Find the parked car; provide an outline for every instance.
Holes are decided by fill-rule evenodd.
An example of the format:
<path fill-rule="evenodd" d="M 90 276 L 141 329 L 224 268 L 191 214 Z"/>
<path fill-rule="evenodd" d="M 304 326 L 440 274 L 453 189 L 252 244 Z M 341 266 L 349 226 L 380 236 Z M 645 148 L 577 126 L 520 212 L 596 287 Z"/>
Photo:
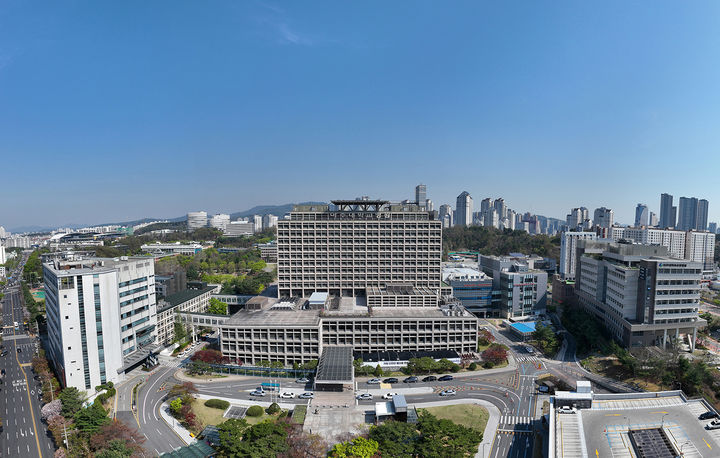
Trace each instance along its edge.
<path fill-rule="evenodd" d="M 538 391 L 542 393 L 547 393 L 549 392 L 549 388 L 548 387 L 544 385 L 540 385 L 538 388 Z"/>
<path fill-rule="evenodd" d="M 309 382 L 309 379 L 304 377 L 302 378 L 296 379 L 295 382 L 298 383 L 305 384 Z"/>
<path fill-rule="evenodd" d="M 718 418 L 718 414 L 716 412 L 712 411 L 709 411 L 702 414 L 698 417 L 701 420 L 705 420 L 714 418 Z"/>
<path fill-rule="evenodd" d="M 403 381 L 403 383 L 416 383 L 419 381 L 418 377 L 414 376 L 412 376 L 405 378 Z"/>
<path fill-rule="evenodd" d="M 422 382 L 430 382 L 437 381 L 437 377 L 435 376 L 427 376 L 422 379 Z"/>
<path fill-rule="evenodd" d="M 453 376 L 449 375 L 445 375 L 438 378 L 438 381 L 449 381 L 453 380 Z"/>
<path fill-rule="evenodd" d="M 456 391 L 451 389 L 447 389 L 442 391 L 438 394 L 441 396 L 451 396 L 456 395 Z"/>
<path fill-rule="evenodd" d="M 705 426 L 705 427 L 707 430 L 711 430 L 720 429 L 720 424 L 714 424 L 710 423 Z"/>
<path fill-rule="evenodd" d="M 381 380 L 377 378 L 374 378 L 369 380 L 365 383 L 370 384 L 380 384 L 381 382 Z"/>
<path fill-rule="evenodd" d="M 525 348 L 526 352 L 531 354 L 535 352 L 534 351 L 533 347 L 527 346 L 523 347 Z"/>
<path fill-rule="evenodd" d="M 280 394 L 279 397 L 283 399 L 291 399 L 295 397 L 295 394 L 291 392 L 284 392 Z"/>
<path fill-rule="evenodd" d="M 297 397 L 300 399 L 313 399 L 314 397 L 314 393 L 312 392 L 304 392 Z"/>
<path fill-rule="evenodd" d="M 399 383 L 399 381 L 397 378 L 391 377 L 389 378 L 385 378 L 387 379 L 383 380 L 383 383 L 393 384 L 394 383 Z"/>
<path fill-rule="evenodd" d="M 710 424 L 715 425 L 720 425 L 720 419 L 715 419 L 711 421 Z"/>
<path fill-rule="evenodd" d="M 371 400 L 373 399 L 373 395 L 368 393 L 362 393 L 357 396 L 358 401 L 359 400 Z"/>
<path fill-rule="evenodd" d="M 264 396 L 267 394 L 263 391 L 261 391 L 255 390 L 250 393 L 251 396 L 257 396 L 262 397 L 260 396 Z"/>
<path fill-rule="evenodd" d="M 17 352 L 19 353 L 23 350 L 21 348 L 17 348 Z"/>
<path fill-rule="evenodd" d="M 573 408 L 568 406 L 563 406 L 558 409 L 558 413 L 565 414 L 575 414 L 576 412 L 577 411 Z"/>
<path fill-rule="evenodd" d="M 398 393 L 390 392 L 389 392 L 382 395 L 382 398 L 388 400 L 392 400 L 393 397 L 398 395 Z"/>

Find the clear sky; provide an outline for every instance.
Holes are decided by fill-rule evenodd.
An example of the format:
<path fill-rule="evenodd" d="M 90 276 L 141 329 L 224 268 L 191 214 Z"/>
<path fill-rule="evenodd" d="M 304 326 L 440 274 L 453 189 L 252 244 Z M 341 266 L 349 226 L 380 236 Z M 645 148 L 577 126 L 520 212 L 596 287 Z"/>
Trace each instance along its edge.
<path fill-rule="evenodd" d="M 572 206 L 612 207 L 619 222 L 632 223 L 636 203 L 643 202 L 658 213 L 660 192 L 709 199 L 711 222 L 720 219 L 720 3 L 716 1 L 513 1 L 426 2 L 422 1 L 303 2 L 247 1 L 46 1 L 3 0 L 0 4 L 0 225 L 7 227 L 107 222 L 145 217 L 175 217 L 195 209 L 230 212 L 265 204 L 369 196 L 393 199 L 411 198 L 415 184 L 425 182 L 436 205 L 453 202 L 464 189 L 476 199 L 503 196 L 511 208 L 562 218 Z"/>

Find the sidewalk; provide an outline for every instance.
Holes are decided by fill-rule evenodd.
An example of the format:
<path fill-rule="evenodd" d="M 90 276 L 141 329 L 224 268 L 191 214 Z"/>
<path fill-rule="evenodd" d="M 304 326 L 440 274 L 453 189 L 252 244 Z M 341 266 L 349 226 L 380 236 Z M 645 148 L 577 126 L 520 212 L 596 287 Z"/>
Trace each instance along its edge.
<path fill-rule="evenodd" d="M 226 375 L 224 374 L 216 376 L 211 377 L 208 379 L 203 379 L 189 376 L 185 374 L 183 369 L 178 369 L 174 374 L 175 378 L 183 382 L 191 382 L 197 384 L 207 384 L 225 382 L 241 381 L 245 381 L 256 377 L 247 376 L 243 375 Z"/>
<path fill-rule="evenodd" d="M 517 370 L 517 363 L 512 353 L 508 351 L 508 365 L 503 367 L 488 369 L 481 369 L 474 371 L 453 373 L 449 372 L 448 374 L 453 376 L 454 379 L 466 377 L 470 377 L 490 375 L 497 373 L 510 372 Z M 364 376 L 362 377 L 355 377 L 356 382 L 362 383 L 373 378 L 384 378 L 386 377 Z M 432 374 L 438 376 L 444 375 L 444 373 L 440 374 Z M 426 375 L 418 375 L 419 378 Z"/>
<path fill-rule="evenodd" d="M 169 405 L 167 402 L 163 402 L 159 408 L 159 410 L 161 417 L 170 428 L 172 428 L 181 439 L 183 441 L 188 445 L 189 445 L 197 441 L 192 437 L 188 431 L 174 418 L 170 415 L 169 410 Z"/>
<path fill-rule="evenodd" d="M 479 445 L 475 458 L 489 458 L 499 423 L 500 416 L 500 412 L 496 406 L 487 401 L 476 399 L 456 399 L 447 401 L 437 401 L 413 404 L 417 408 L 421 408 L 463 404 L 477 404 L 487 409 L 489 413 L 489 417 L 483 435 L 483 440 Z"/>
<path fill-rule="evenodd" d="M 247 407 L 254 405 L 259 405 L 263 407 L 269 407 L 272 403 L 269 401 L 263 401 L 252 399 L 247 399 L 247 400 L 235 398 L 229 398 L 211 395 L 201 394 L 194 394 L 194 398 L 206 400 L 211 399 L 218 399 L 222 400 L 227 401 L 232 405 L 236 406 Z M 281 402 L 276 403 L 283 409 L 292 410 L 298 405 L 307 405 L 305 404 L 300 404 Z"/>

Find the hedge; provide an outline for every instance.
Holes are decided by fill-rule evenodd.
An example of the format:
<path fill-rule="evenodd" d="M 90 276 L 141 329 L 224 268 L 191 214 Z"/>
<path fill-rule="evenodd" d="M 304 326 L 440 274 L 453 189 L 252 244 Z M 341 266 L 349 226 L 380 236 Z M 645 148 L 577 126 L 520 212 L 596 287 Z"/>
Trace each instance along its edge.
<path fill-rule="evenodd" d="M 254 417 L 258 417 L 263 415 L 264 410 L 261 406 L 257 405 L 256 405 L 249 407 L 246 413 L 247 416 Z"/>
<path fill-rule="evenodd" d="M 267 413 L 271 415 L 272 415 L 280 411 L 281 410 L 279 405 L 277 403 L 273 402 L 266 410 Z"/>
<path fill-rule="evenodd" d="M 208 399 L 204 404 L 205 406 L 218 409 L 225 410 L 231 405 L 228 401 L 217 399 Z"/>

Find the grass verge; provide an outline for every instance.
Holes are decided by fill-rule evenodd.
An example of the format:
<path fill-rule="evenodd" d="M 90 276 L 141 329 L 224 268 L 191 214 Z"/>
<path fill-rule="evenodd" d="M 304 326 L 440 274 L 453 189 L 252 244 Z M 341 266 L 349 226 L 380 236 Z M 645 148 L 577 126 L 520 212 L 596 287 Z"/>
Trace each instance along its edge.
<path fill-rule="evenodd" d="M 453 405 L 433 407 L 422 409 L 432 414 L 438 418 L 447 419 L 455 423 L 478 430 L 483 433 L 489 417 L 489 412 L 484 407 L 473 404 L 459 404 Z"/>

